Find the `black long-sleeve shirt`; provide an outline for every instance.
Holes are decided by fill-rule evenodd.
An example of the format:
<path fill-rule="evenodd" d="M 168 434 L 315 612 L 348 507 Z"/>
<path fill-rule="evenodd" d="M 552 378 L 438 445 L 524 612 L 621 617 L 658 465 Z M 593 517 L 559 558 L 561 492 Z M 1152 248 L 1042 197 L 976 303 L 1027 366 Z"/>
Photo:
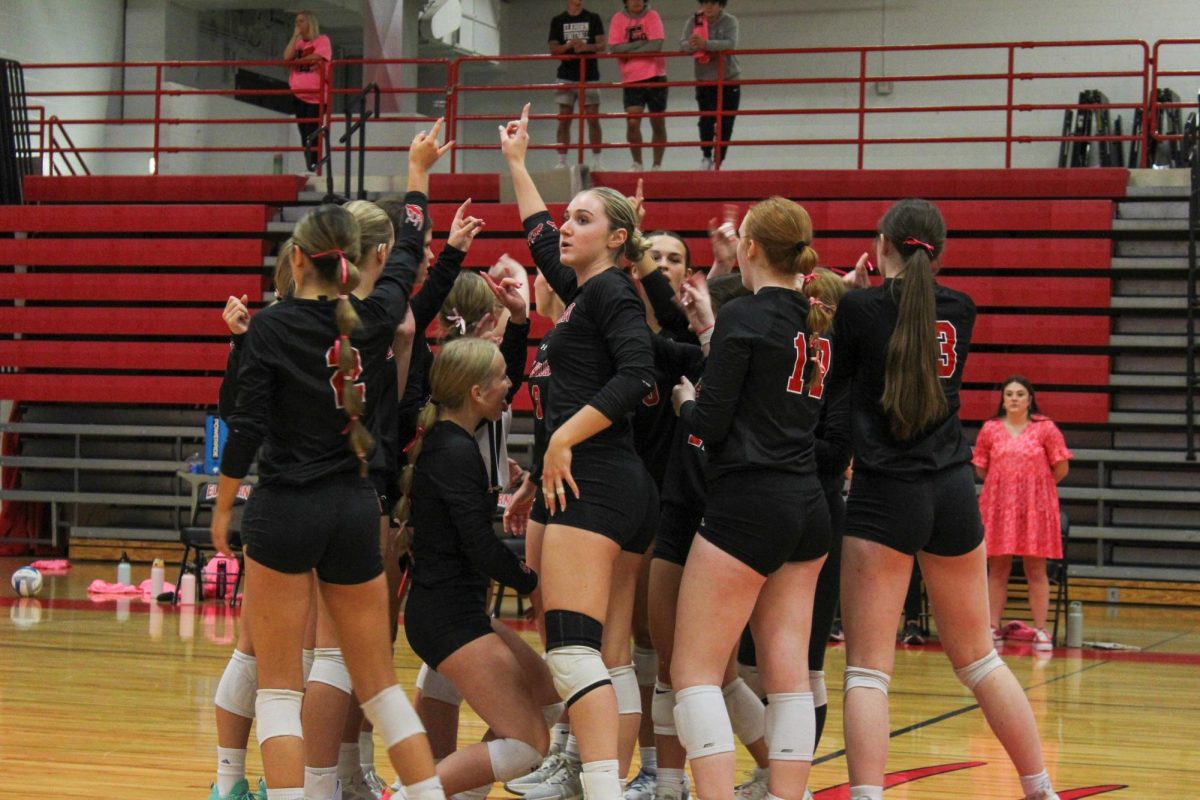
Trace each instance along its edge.
<path fill-rule="evenodd" d="M 687 408 L 672 429 L 667 464 L 660 494 L 662 503 L 688 508 L 703 508 L 705 497 L 705 472 L 707 459 L 702 440 L 691 432 Z M 700 389 L 700 377 L 704 367 L 705 359 L 701 346 L 673 341 L 664 337 L 655 337 L 653 344 L 657 369 L 673 377 L 674 383 L 678 383 L 680 377 L 687 376 Z M 667 407 L 671 407 L 669 389 L 666 397 Z M 694 411 L 694 404 L 687 405 Z"/>
<path fill-rule="evenodd" d="M 831 392 L 849 392 L 853 449 L 856 469 L 874 471 L 913 481 L 922 475 L 971 460 L 971 449 L 963 434 L 958 414 L 960 404 L 959 393 L 976 316 L 974 301 L 966 294 L 935 284 L 936 320 L 939 354 L 939 375 L 948 406 L 947 415 L 905 442 L 892 436 L 889 419 L 881 404 L 885 378 L 887 346 L 898 319 L 899 281 L 889 279 L 880 286 L 850 292 L 839 304 L 834 326 L 837 355 L 826 383 Z"/>
<path fill-rule="evenodd" d="M 653 359 L 649 329 L 645 322 L 644 308 L 630 280 L 615 266 L 590 278 L 581 288 L 574 271 L 559 262 L 559 233 L 548 212 L 540 212 L 523 221 L 534 262 L 566 306 L 548 348 L 552 388 L 549 405 L 544 405 L 549 435 L 585 405 L 593 406 L 613 423 L 589 440 L 594 443 L 610 442 L 632 447 L 628 414 L 653 387 Z"/>
<path fill-rule="evenodd" d="M 657 269 L 641 278 L 642 286 L 654 312 L 656 320 L 663 330 L 676 340 L 698 345 L 698 339 L 690 329 L 686 316 L 674 303 L 675 293 L 664 273 Z"/>
<path fill-rule="evenodd" d="M 551 375 L 547 354 L 549 347 L 549 339 L 553 334 L 553 328 L 542 339 L 530 370 L 527 381 L 533 412 L 533 435 L 534 439 L 532 451 L 531 478 L 536 485 L 540 485 L 543 457 L 548 444 L 549 437 L 546 430 L 545 407 L 549 400 L 550 379 Z"/>
<path fill-rule="evenodd" d="M 820 408 L 820 392 L 813 382 L 821 374 L 810 358 L 807 326 L 808 300 L 800 293 L 786 288 L 766 287 L 749 297 L 738 298 L 724 305 L 718 317 L 703 378 L 703 389 L 689 414 L 692 433 L 701 438 L 708 453 L 710 480 L 738 470 L 763 469 L 789 473 L 807 473 L 815 471 L 814 432 Z"/>
<path fill-rule="evenodd" d="M 450 589 L 456 592 L 476 592 L 486 589 L 490 578 L 527 595 L 537 586 L 537 574 L 524 569 L 514 554 L 501 543 L 494 530 L 492 520 L 495 509 L 495 497 L 489 490 L 488 476 L 474 436 L 453 422 L 440 421 L 425 435 L 414 473 L 412 490 L 413 562 L 413 583 L 428 589 Z"/>
<path fill-rule="evenodd" d="M 219 391 L 218 406 L 218 414 L 222 419 L 227 421 L 232 414 L 236 405 L 238 387 L 237 378 L 237 373 L 241 358 L 241 347 L 247 334 L 232 334 L 230 342 L 230 347 L 225 371 Z"/>
<path fill-rule="evenodd" d="M 404 395 L 400 400 L 397 439 L 401 447 L 409 443 L 415 434 L 417 417 L 422 407 L 428 402 L 431 392 L 429 373 L 432 364 L 433 354 L 426 338 L 426 330 L 432 322 L 452 289 L 461 269 L 466 253 L 447 244 L 439 254 L 420 289 L 410 301 L 415 323 L 415 329 Z"/>
<path fill-rule="evenodd" d="M 333 357 L 333 346 L 339 335 L 335 315 L 337 298 L 299 299 L 291 298 L 259 311 L 251 325 L 240 354 L 237 402 L 229 418 L 230 436 L 222 456 L 222 473 L 231 477 L 244 477 L 261 443 L 259 470 L 261 484 L 275 482 L 302 485 L 333 474 L 358 469 L 358 457 L 349 450 L 344 432 L 347 422 L 340 393 L 342 380 Z M 406 313 L 409 294 L 423 248 L 420 227 L 406 224 L 397 235 L 396 258 L 391 258 L 367 299 L 350 298 L 361 322 L 350 338 L 359 367 L 352 379 L 368 399 L 374 397 L 369 384 L 387 378 L 386 364 L 395 329 Z M 422 193 L 408 192 L 405 202 L 422 212 L 427 200 Z"/>

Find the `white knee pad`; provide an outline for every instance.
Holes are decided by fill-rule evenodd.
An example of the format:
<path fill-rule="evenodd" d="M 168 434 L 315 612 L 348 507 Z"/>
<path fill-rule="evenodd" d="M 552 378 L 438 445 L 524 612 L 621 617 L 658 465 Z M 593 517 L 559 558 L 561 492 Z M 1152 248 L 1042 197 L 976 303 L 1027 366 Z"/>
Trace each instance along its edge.
<path fill-rule="evenodd" d="M 976 661 L 963 667 L 954 670 L 957 677 L 968 689 L 974 691 L 981 681 L 994 670 L 1005 667 L 1005 664 L 993 648 L 988 654 Z"/>
<path fill-rule="evenodd" d="M 216 706 L 241 717 L 251 719 L 255 717 L 255 709 L 257 686 L 256 658 L 235 649 L 219 681 L 214 700 Z"/>
<path fill-rule="evenodd" d="M 773 693 L 768 695 L 768 702 L 765 713 L 765 730 L 770 760 L 793 761 L 812 761 L 816 732 L 813 694 L 809 692 L 796 693 Z"/>
<path fill-rule="evenodd" d="M 315 657 L 314 649 L 302 649 L 302 672 L 304 684 L 307 685 Z"/>
<path fill-rule="evenodd" d="M 764 737 L 765 729 L 765 711 L 762 703 L 741 677 L 733 680 L 722 689 L 724 701 L 733 731 L 739 740 L 748 745 Z"/>
<path fill-rule="evenodd" d="M 460 706 L 463 701 L 462 695 L 452 683 L 440 673 L 430 668 L 425 664 L 421 665 L 416 682 L 416 688 L 420 689 L 425 698 L 436 700 L 454 706 Z"/>
<path fill-rule="evenodd" d="M 559 723 L 566 708 L 564 703 L 560 702 L 554 704 L 544 705 L 541 708 L 544 721 L 548 728 Z"/>
<path fill-rule="evenodd" d="M 658 664 L 657 652 L 653 649 L 634 646 L 633 651 L 633 665 L 639 687 L 650 687 L 654 686 L 657 678 Z"/>
<path fill-rule="evenodd" d="M 887 695 L 889 690 L 890 682 L 890 676 L 884 672 L 867 668 L 848 665 L 845 669 L 844 693 L 848 693 L 853 688 L 864 688 L 875 689 Z"/>
<path fill-rule="evenodd" d="M 388 749 L 400 742 L 413 736 L 424 733 L 424 729 L 418 716 L 400 687 L 393 684 L 362 704 L 363 712 Z"/>
<path fill-rule="evenodd" d="M 720 687 L 709 685 L 699 685 L 676 691 L 674 715 L 680 743 L 685 747 L 689 759 L 735 751 L 733 733 Z"/>
<path fill-rule="evenodd" d="M 621 666 L 608 670 L 616 696 L 619 715 L 641 714 L 641 700 L 639 688 L 634 666 L 630 664 Z"/>
<path fill-rule="evenodd" d="M 813 695 L 815 707 L 820 707 L 828 704 L 828 700 L 827 689 L 825 681 L 825 673 L 822 671 L 810 671 L 809 676 L 810 688 Z"/>
<path fill-rule="evenodd" d="M 308 679 L 309 683 L 318 682 L 331 686 L 347 694 L 351 694 L 351 683 L 341 650 L 337 648 L 315 648 L 314 653 L 314 661 Z"/>
<path fill-rule="evenodd" d="M 738 675 L 754 693 L 761 700 L 765 700 L 766 695 L 757 666 L 746 665 L 739 662 L 737 666 Z"/>
<path fill-rule="evenodd" d="M 533 772 L 541 764 L 543 756 L 538 750 L 526 742 L 513 738 L 502 738 L 487 742 L 488 753 L 495 780 L 504 782 Z"/>
<path fill-rule="evenodd" d="M 675 694 L 671 686 L 656 680 L 651 708 L 654 733 L 658 735 L 678 737 L 674 716 L 675 704 Z"/>
<path fill-rule="evenodd" d="M 580 698 L 592 690 L 612 683 L 608 670 L 605 668 L 598 649 L 581 645 L 567 645 L 550 650 L 546 656 L 546 662 L 551 672 L 556 689 L 564 699 L 568 708 Z"/>
<path fill-rule="evenodd" d="M 303 693 L 284 689 L 259 689 L 256 695 L 255 708 L 257 720 L 256 725 L 256 737 L 259 745 L 272 738 L 283 736 L 302 737 L 301 712 Z"/>

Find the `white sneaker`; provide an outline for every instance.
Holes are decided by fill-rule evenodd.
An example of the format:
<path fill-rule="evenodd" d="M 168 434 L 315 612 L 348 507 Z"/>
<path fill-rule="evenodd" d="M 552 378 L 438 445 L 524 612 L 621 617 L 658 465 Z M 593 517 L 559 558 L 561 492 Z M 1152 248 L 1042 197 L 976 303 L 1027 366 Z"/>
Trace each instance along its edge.
<path fill-rule="evenodd" d="M 702 157 L 700 169 L 702 171 L 710 171 L 714 170 L 714 162 L 712 158 L 708 156 Z"/>
<path fill-rule="evenodd" d="M 555 164 L 554 169 L 557 170 L 564 170 L 568 168 L 567 163 L 565 159 L 561 159 Z"/>
<path fill-rule="evenodd" d="M 629 782 L 624 793 L 624 800 L 655 800 L 656 795 L 657 775 L 656 769 L 643 767 L 639 771 L 633 780 Z"/>
<path fill-rule="evenodd" d="M 582 767 L 580 761 L 564 756 L 560 764 L 560 768 L 548 777 L 545 782 L 528 790 L 524 796 L 527 800 L 581 800 L 583 792 L 580 776 Z"/>
<path fill-rule="evenodd" d="M 530 790 L 543 784 L 561 769 L 566 758 L 562 753 L 551 752 L 537 769 L 529 774 L 510 781 L 504 784 L 504 788 L 508 791 L 519 796 L 523 796 Z"/>
<path fill-rule="evenodd" d="M 755 768 L 747 781 L 735 788 L 735 800 L 765 800 L 768 794 L 768 770 L 761 768 Z"/>
<path fill-rule="evenodd" d="M 640 172 L 644 171 L 644 165 L 639 162 L 633 162 L 630 168 L 629 172 Z"/>
<path fill-rule="evenodd" d="M 803 800 L 814 800 L 814 797 L 810 789 L 806 787 L 805 794 L 804 792 Z"/>
<path fill-rule="evenodd" d="M 1048 633 L 1045 629 L 1036 629 L 1033 640 L 1034 649 L 1037 651 L 1049 651 L 1053 650 L 1053 642 Z"/>
<path fill-rule="evenodd" d="M 380 800 L 382 792 L 376 793 L 366 780 L 365 775 L 360 773 L 358 776 L 342 781 L 342 800 Z"/>
<path fill-rule="evenodd" d="M 378 774 L 372 765 L 362 771 L 362 783 L 376 800 L 380 800 L 389 788 L 387 784 Z"/>
<path fill-rule="evenodd" d="M 594 172 L 605 171 L 605 166 L 602 154 L 596 154 L 592 163 L 591 170 Z"/>
<path fill-rule="evenodd" d="M 662 171 L 662 167 L 660 164 L 656 164 L 651 167 L 651 171 L 655 172 L 659 172 Z"/>

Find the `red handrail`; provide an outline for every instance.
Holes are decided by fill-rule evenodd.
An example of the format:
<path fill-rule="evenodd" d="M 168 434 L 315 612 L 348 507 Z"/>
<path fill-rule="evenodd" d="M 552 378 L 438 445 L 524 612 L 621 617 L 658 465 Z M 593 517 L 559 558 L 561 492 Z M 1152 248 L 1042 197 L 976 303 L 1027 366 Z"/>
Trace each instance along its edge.
<path fill-rule="evenodd" d="M 1148 140 L 1172 139 L 1155 130 L 1156 90 L 1162 77 L 1200 75 L 1200 71 L 1163 71 L 1159 58 L 1160 46 L 1200 44 L 1200 40 L 1161 40 L 1152 47 L 1140 40 L 981 43 L 735 50 L 740 57 L 775 61 L 822 57 L 827 61 L 824 75 L 750 77 L 729 82 L 721 59 L 716 81 L 670 81 L 667 86 L 681 87 L 738 85 L 750 87 L 855 87 L 857 98 L 843 105 L 808 107 L 798 100 L 787 107 L 725 109 L 721 90 L 715 112 L 717 153 L 721 152 L 721 120 L 732 113 L 747 118 L 792 116 L 800 120 L 843 116 L 855 119 L 854 132 L 810 138 L 758 136 L 736 139 L 736 146 L 854 146 L 854 163 L 862 169 L 869 147 L 892 144 L 983 143 L 1003 145 L 1005 166 L 1012 167 L 1014 145 L 1039 142 L 1134 141 L 1134 133 L 1118 136 L 1035 135 L 1020 133 L 1016 125 L 1017 114 L 1082 108 L 1144 111 Z M 122 119 L 62 118 L 58 125 L 110 125 L 151 127 L 150 145 L 90 146 L 73 148 L 76 153 L 150 153 L 157 172 L 164 156 L 175 153 L 244 153 L 299 151 L 302 147 L 247 144 L 193 146 L 169 141 L 163 128 L 184 125 L 292 125 L 292 117 L 186 118 L 170 114 L 162 98 L 193 96 L 259 96 L 291 94 L 285 89 L 199 89 L 165 86 L 170 68 L 223 69 L 231 67 L 287 67 L 289 62 L 273 60 L 219 61 L 88 62 L 25 65 L 28 70 L 89 69 L 154 70 L 153 88 L 121 90 L 73 90 L 57 87 L 30 93 L 30 97 L 50 104 L 63 97 L 153 97 L 153 113 Z M 467 114 L 464 102 L 477 93 L 513 92 L 523 95 L 563 89 L 560 83 L 472 84 L 465 66 L 475 62 L 558 62 L 562 56 L 540 54 L 485 57 L 344 60 L 331 62 L 321 75 L 323 89 L 319 123 L 328 127 L 333 120 L 332 102 L 359 89 L 335 89 L 340 69 L 378 65 L 439 66 L 445 70 L 445 85 L 381 88 L 385 96 L 444 96 L 448 132 L 460 139 L 462 150 L 495 150 L 496 143 L 467 142 L 458 134 L 465 123 L 511 118 L 511 114 Z M 943 101 L 935 105 L 871 105 L 867 86 L 883 80 L 898 84 L 1002 84 L 1004 101 L 995 103 Z M 1077 103 L 1020 103 L 1018 89 L 1025 84 L 1088 80 L 1130 80 L 1137 84 L 1130 99 L 1101 106 L 1082 106 Z M 874 67 L 872 57 L 887 54 L 955 53 L 995 52 L 1005 60 L 1003 69 L 977 72 L 940 72 L 935 69 L 894 70 L 891 76 Z M 1057 48 L 1105 50 L 1106 69 L 1022 69 L 1021 54 Z M 893 132 L 872 136 L 870 121 L 878 115 L 938 115 L 937 128 L 911 137 Z M 571 114 L 579 135 L 572 149 L 581 163 L 589 146 L 584 136 L 588 119 L 625 120 L 626 113 L 576 113 Z M 1004 130 L 953 126 L 982 111 L 1004 114 Z M 395 112 L 372 121 L 373 126 L 427 121 L 427 116 Z M 405 152 L 407 135 L 392 138 L 398 143 L 367 146 L 369 152 Z M 668 118 L 697 116 L 691 108 L 641 116 Z M 571 88 L 618 90 L 620 83 L 580 83 Z M 1130 50 L 1131 69 L 1112 69 L 1113 62 Z M 667 147 L 696 147 L 700 141 L 668 141 Z M 583 59 L 613 60 L 620 57 L 613 54 L 586 54 Z M 662 57 L 691 60 L 691 54 L 667 52 Z M 461 157 L 451 154 L 451 171 L 460 170 Z M 533 119 L 558 119 L 558 114 L 535 114 Z M 538 144 L 533 149 L 556 149 L 555 143 Z M 608 148 L 625 148 L 624 142 L 602 145 Z M 839 55 L 851 63 L 840 67 Z"/>

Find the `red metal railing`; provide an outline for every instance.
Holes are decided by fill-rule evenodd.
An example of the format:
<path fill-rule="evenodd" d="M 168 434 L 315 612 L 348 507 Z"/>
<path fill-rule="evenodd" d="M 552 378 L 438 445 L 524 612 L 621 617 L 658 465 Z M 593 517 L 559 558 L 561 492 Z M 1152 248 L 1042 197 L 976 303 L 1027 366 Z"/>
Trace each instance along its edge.
<path fill-rule="evenodd" d="M 1135 132 L 1081 137 L 1059 131 L 1057 122 L 1046 132 L 1027 130 L 1037 113 L 1080 109 L 1143 112 L 1146 142 L 1179 138 L 1156 130 L 1156 90 L 1165 78 L 1200 75 L 1200 70 L 1163 70 L 1159 48 L 1200 44 L 1200 40 L 1163 40 L 1151 46 L 1140 40 L 980 43 L 931 45 L 737 50 L 745 72 L 737 81 L 725 80 L 722 60 L 716 82 L 671 81 L 666 86 L 682 89 L 735 83 L 771 96 L 769 107 L 741 107 L 736 113 L 744 136 L 733 141 L 737 147 L 810 148 L 849 147 L 853 165 L 863 168 L 873 147 L 903 145 L 992 145 L 1002 149 L 1004 166 L 1013 166 L 1015 146 L 1034 143 L 1133 142 L 1141 139 Z M 172 70 L 226 70 L 236 67 L 287 67 L 284 61 L 204 61 L 25 65 L 26 70 L 124 70 L 127 86 L 144 74 L 140 88 L 31 91 L 30 100 L 52 108 L 63 98 L 121 97 L 133 113 L 118 119 L 101 116 L 61 118 L 54 142 L 58 152 L 65 150 L 66 129 L 78 126 L 118 126 L 143 131 L 142 140 L 69 146 L 77 154 L 146 154 L 153 158 L 151 171 L 157 172 L 165 156 L 188 153 L 261 153 L 300 152 L 290 116 L 183 115 L 170 108 L 172 98 L 291 96 L 290 89 L 193 89 L 170 80 Z M 444 72 L 444 81 L 422 86 L 382 86 L 385 113 L 373 122 L 368 153 L 404 152 L 412 130 L 396 128 L 443 114 L 464 155 L 453 155 L 450 169 L 458 172 L 467 153 L 497 149 L 495 136 L 469 134 L 472 123 L 508 121 L 527 99 L 563 89 L 559 83 L 487 83 L 473 78 L 478 63 L 509 65 L 515 71 L 531 66 L 546 76 L 561 57 L 544 54 L 448 59 L 361 59 L 332 62 L 325 73 L 319 124 L 331 125 L 339 98 L 360 93 L 359 86 L 344 86 L 348 74 L 378 66 Z M 275 144 L 175 142 L 170 134 L 188 125 L 198 130 L 231 125 L 285 126 L 289 136 Z M 1102 106 L 1063 102 L 1028 101 L 1025 89 L 1049 87 L 1069 100 L 1096 81 L 1119 88 L 1108 93 L 1118 99 Z M 572 116 L 574 158 L 582 162 L 589 147 L 583 137 L 589 118 L 619 122 L 630 118 L 624 111 L 589 115 L 576 111 Z M 762 125 L 746 136 L 747 120 L 794 119 L 797 131 L 827 127 L 826 135 L 769 137 Z M 883 82 L 913 87 L 930 101 L 900 104 L 875 99 L 869 88 Z M 689 101 L 665 112 L 637 116 L 694 119 L 698 113 Z M 619 82 L 576 84 L 577 92 L 597 88 L 610 96 L 622 90 Z M 722 108 L 719 90 L 715 144 L 720 150 L 721 118 L 735 112 Z M 945 71 L 945 64 L 981 64 L 981 71 Z M 703 143 L 691 138 L 665 142 L 666 147 L 697 147 Z M 512 94 L 513 102 L 498 114 L 495 96 Z M 557 143 L 539 139 L 532 149 L 558 149 Z M 938 66 L 906 65 L 931 56 L 938 59 Z M 615 54 L 588 54 L 584 59 L 616 60 Z M 1003 100 L 980 102 L 984 88 Z M 666 52 L 662 57 L 691 60 L 691 54 Z M 821 70 L 797 70 L 797 64 L 819 63 Z M 534 114 L 534 120 L 558 120 L 558 114 Z M 1144 166 L 1148 148 L 1142 148 L 1138 166 Z M 626 142 L 609 143 L 604 148 L 625 148 Z M 476 111 L 481 96 L 490 106 Z M 830 104 L 822 93 L 840 95 Z M 981 123 L 980 114 L 997 118 Z M 1102 62 L 1104 70 L 1085 66 Z"/>

